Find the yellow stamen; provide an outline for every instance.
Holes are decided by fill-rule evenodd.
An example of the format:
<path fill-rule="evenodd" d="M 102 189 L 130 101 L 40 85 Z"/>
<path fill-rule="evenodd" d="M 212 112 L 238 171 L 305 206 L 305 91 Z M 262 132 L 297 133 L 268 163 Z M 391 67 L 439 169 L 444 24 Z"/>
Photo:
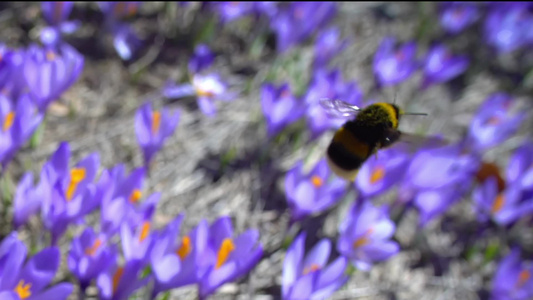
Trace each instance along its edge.
<path fill-rule="evenodd" d="M 46 59 L 49 61 L 51 61 L 55 60 L 56 56 L 56 55 L 53 51 L 49 50 L 51 51 L 47 51 L 46 55 Z"/>
<path fill-rule="evenodd" d="M 124 271 L 124 269 L 123 267 L 119 267 L 115 272 L 112 279 L 113 287 L 113 294 L 115 293 L 119 283 Z"/>
<path fill-rule="evenodd" d="M 3 127 L 3 131 L 5 132 L 9 130 L 12 126 L 14 122 L 15 114 L 15 112 L 11 111 L 6 116 L 4 120 Z"/>
<path fill-rule="evenodd" d="M 219 269 L 227 260 L 231 252 L 235 250 L 235 246 L 231 239 L 232 238 L 226 238 L 222 243 L 222 244 L 218 252 L 217 258 L 217 262 L 215 268 L 215 269 Z"/>
<path fill-rule="evenodd" d="M 139 241 L 142 242 L 148 237 L 150 230 L 151 225 L 149 221 L 144 221 L 146 222 L 143 222 L 140 235 L 139 237 Z"/>
<path fill-rule="evenodd" d="M 93 245 L 85 249 L 85 254 L 91 256 L 93 256 L 102 244 L 102 241 L 98 238 L 94 241 Z"/>
<path fill-rule="evenodd" d="M 384 175 L 385 175 L 385 171 L 384 167 L 380 166 L 377 166 L 373 171 L 371 175 L 370 182 L 372 184 L 374 184 L 383 179 Z"/>
<path fill-rule="evenodd" d="M 18 293 L 19 298 L 21 299 L 25 299 L 31 296 L 31 290 L 30 292 L 31 284 L 31 283 L 24 284 L 24 280 L 20 280 L 14 290 L 17 295 Z"/>
<path fill-rule="evenodd" d="M 517 288 L 521 288 L 531 277 L 531 273 L 527 270 L 522 270 L 519 275 L 518 278 L 518 282 L 517 280 L 516 286 Z"/>
<path fill-rule="evenodd" d="M 142 192 L 138 189 L 134 189 L 129 198 L 129 201 L 132 203 L 136 203 L 140 200 L 142 196 Z"/>
<path fill-rule="evenodd" d="M 373 229 L 374 228 L 369 228 L 365 233 L 365 234 L 356 240 L 353 244 L 353 248 L 355 249 L 363 246 L 369 243 L 369 237 L 371 233 L 372 235 Z"/>
<path fill-rule="evenodd" d="M 153 134 L 155 134 L 159 131 L 161 122 L 161 116 L 160 112 L 156 111 L 155 110 L 152 114 L 152 125 L 151 129 Z"/>
<path fill-rule="evenodd" d="M 502 208 L 505 202 L 505 199 L 502 193 L 500 193 L 496 198 L 493 203 L 491 209 L 491 213 L 493 214 L 499 212 Z"/>
<path fill-rule="evenodd" d="M 497 125 L 501 122 L 501 118 L 497 116 L 492 116 L 487 122 L 488 125 Z"/>
<path fill-rule="evenodd" d="M 179 248 L 176 252 L 176 253 L 182 260 L 186 258 L 190 253 L 192 251 L 192 247 L 190 238 L 187 236 L 186 236 L 182 238 L 181 246 Z"/>
<path fill-rule="evenodd" d="M 130 16 L 134 15 L 137 11 L 137 5 L 135 3 L 131 3 L 127 8 L 127 15 Z"/>
<path fill-rule="evenodd" d="M 199 88 L 196 88 L 196 93 L 198 96 L 209 97 L 213 97 L 214 95 L 214 93 L 210 91 Z"/>
<path fill-rule="evenodd" d="M 315 175 L 313 177 L 312 175 L 311 181 L 313 185 L 317 188 L 321 187 L 323 185 L 323 181 L 319 176 Z"/>
<path fill-rule="evenodd" d="M 304 268 L 303 273 L 303 275 L 307 275 L 308 274 L 316 271 L 320 269 L 320 266 L 316 264 L 312 264 L 309 266 Z"/>
<path fill-rule="evenodd" d="M 84 179 L 86 175 L 86 171 L 85 168 L 73 168 L 70 173 L 70 181 L 66 194 L 67 201 L 73 200 L 72 199 L 72 198 L 74 194 L 79 183 Z"/>

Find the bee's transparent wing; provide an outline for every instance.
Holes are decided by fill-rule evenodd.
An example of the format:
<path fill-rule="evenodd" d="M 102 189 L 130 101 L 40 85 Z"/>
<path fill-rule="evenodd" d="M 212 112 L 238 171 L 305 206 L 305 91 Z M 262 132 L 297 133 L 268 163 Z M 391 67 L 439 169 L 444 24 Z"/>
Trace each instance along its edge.
<path fill-rule="evenodd" d="M 328 116 L 338 118 L 346 118 L 354 116 L 361 110 L 360 108 L 338 99 L 323 98 L 319 100 L 320 105 L 324 108 Z"/>
<path fill-rule="evenodd" d="M 406 147 L 408 151 L 412 152 L 416 152 L 419 148 L 436 148 L 443 147 L 450 144 L 451 142 L 440 136 L 432 136 L 420 135 L 411 133 L 401 132 L 401 133 L 398 139 L 398 143 Z"/>

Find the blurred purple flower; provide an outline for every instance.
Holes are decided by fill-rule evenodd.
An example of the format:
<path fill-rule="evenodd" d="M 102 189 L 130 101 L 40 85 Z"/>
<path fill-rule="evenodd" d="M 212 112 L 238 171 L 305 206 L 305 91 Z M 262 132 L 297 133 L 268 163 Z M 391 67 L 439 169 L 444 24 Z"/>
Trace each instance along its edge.
<path fill-rule="evenodd" d="M 189 62 L 188 68 L 190 73 L 195 74 L 200 72 L 210 67 L 214 60 L 214 54 L 206 44 L 200 44 L 195 47 L 194 53 Z"/>
<path fill-rule="evenodd" d="M 396 39 L 391 37 L 385 37 L 382 41 L 374 56 L 373 65 L 374 73 L 380 86 L 384 86 L 395 85 L 408 79 L 413 74 L 417 67 L 416 64 L 416 56 L 417 46 L 415 42 L 409 42 L 400 46 L 396 44 Z"/>
<path fill-rule="evenodd" d="M 131 294 L 138 289 L 146 285 L 151 279 L 150 275 L 140 279 L 141 272 L 143 271 L 144 264 L 138 260 L 128 260 L 121 266 L 117 265 L 118 255 L 114 255 L 108 267 L 103 272 L 98 275 L 96 282 L 99 292 L 99 299 L 106 300 L 119 300 L 128 299 Z"/>
<path fill-rule="evenodd" d="M 494 276 L 492 283 L 492 287 L 491 300 L 525 300 L 533 298 L 533 264 L 529 261 L 521 261 L 521 250 L 515 246 L 508 255 L 502 259 Z"/>
<path fill-rule="evenodd" d="M 331 242 L 327 239 L 321 239 L 304 257 L 306 233 L 304 231 L 295 239 L 287 251 L 283 264 L 282 279 L 282 299 L 288 300 L 309 299 L 326 299 L 347 282 L 348 276 L 344 274 L 347 264 L 346 258 L 340 256 L 328 265 L 327 264 L 331 250 Z"/>
<path fill-rule="evenodd" d="M 26 84 L 23 73 L 23 66 L 26 55 L 26 49 L 17 50 L 11 49 L 0 43 L 0 89 L 3 96 L 13 99 L 18 99 L 26 93 Z"/>
<path fill-rule="evenodd" d="M 513 97 L 501 92 L 490 95 L 481 105 L 470 124 L 467 140 L 468 145 L 473 151 L 480 152 L 487 150 L 503 142 L 518 130 L 526 115 L 524 111 L 511 116 L 510 110 L 513 102 Z"/>
<path fill-rule="evenodd" d="M 28 96 L 21 96 L 14 105 L 11 100 L 0 94 L 0 168 L 1 166 L 0 175 L 4 170 L 13 158 L 17 151 L 26 143 L 43 119 L 43 115 L 37 111 Z"/>
<path fill-rule="evenodd" d="M 443 45 L 439 44 L 432 47 L 427 54 L 424 64 L 424 77 L 422 85 L 423 89 L 437 83 L 445 82 L 456 77 L 468 69 L 469 61 L 466 56 L 453 56 L 447 48 Z"/>
<path fill-rule="evenodd" d="M 479 221 L 483 222 L 491 218 L 497 223 L 503 226 L 507 225 L 526 215 L 533 213 L 533 202 L 531 199 L 525 200 L 518 185 L 508 185 L 506 189 L 499 193 L 496 178 L 488 178 L 482 185 L 477 187 L 473 193 L 473 197 L 475 208 L 478 214 Z"/>
<path fill-rule="evenodd" d="M 224 284 L 234 280 L 248 273 L 259 261 L 263 254 L 262 244 L 258 243 L 259 237 L 259 233 L 257 230 L 249 229 L 235 238 L 232 224 L 229 217 L 221 217 L 213 222 L 209 228 L 208 239 L 208 243 L 202 258 L 206 263 L 209 262 L 209 265 L 202 274 L 199 283 L 199 298 L 204 299 Z"/>
<path fill-rule="evenodd" d="M 233 21 L 242 17 L 250 14 L 254 12 L 255 4 L 254 2 L 228 2 L 225 1 L 213 3 L 220 17 L 221 23 L 227 23 Z"/>
<path fill-rule="evenodd" d="M 84 64 L 84 57 L 72 47 L 67 44 L 61 44 L 57 46 L 57 50 L 43 48 L 33 45 L 28 48 L 25 60 L 23 67 L 24 77 L 28 86 L 30 94 L 42 113 L 44 112 L 49 104 L 60 97 L 62 93 L 71 87 L 78 79 L 82 71 Z"/>
<path fill-rule="evenodd" d="M 348 44 L 348 39 L 341 40 L 341 34 L 339 29 L 335 27 L 332 27 L 325 30 L 321 31 L 318 35 L 316 39 L 314 50 L 315 55 L 313 65 L 314 69 L 326 67 L 330 60 L 339 53 L 345 49 Z"/>
<path fill-rule="evenodd" d="M 151 219 L 152 215 L 151 213 L 145 215 L 142 221 L 137 223 L 133 226 L 127 223 L 122 223 L 120 235 L 121 237 L 121 244 L 125 260 L 138 260 L 144 263 L 149 257 L 150 252 L 156 240 L 152 231 L 153 231 Z"/>
<path fill-rule="evenodd" d="M 527 141 L 517 148 L 514 152 L 510 158 L 506 171 L 506 180 L 509 185 L 518 184 L 522 189 L 529 190 L 533 188 L 533 144 L 531 141 Z"/>
<path fill-rule="evenodd" d="M 271 20 L 271 28 L 276 34 L 277 52 L 284 52 L 294 45 L 304 41 L 316 30 L 327 24 L 333 17 L 336 13 L 336 3 L 330 2 L 291 2 L 288 7 L 278 12 Z"/>
<path fill-rule="evenodd" d="M 374 263 L 385 260 L 399 252 L 399 245 L 395 242 L 390 240 L 394 234 L 395 228 L 395 224 L 389 219 L 387 207 L 377 208 L 367 201 L 360 203 L 359 201 L 353 204 L 345 219 L 341 224 L 339 228 L 340 236 L 337 242 L 337 250 L 354 264 L 357 268 L 367 271 Z"/>
<path fill-rule="evenodd" d="M 333 70 L 328 73 L 321 68 L 320 70 L 315 70 L 314 75 L 304 99 L 307 106 L 306 112 L 307 122 L 311 130 L 311 139 L 315 139 L 328 130 L 340 128 L 347 119 L 335 118 L 331 118 L 320 104 L 319 101 L 324 98 L 333 99 L 341 99 L 346 102 L 353 105 L 358 106 L 362 106 L 362 93 L 355 82 L 344 82 L 340 70 Z"/>
<path fill-rule="evenodd" d="M 396 183 L 401 181 L 409 162 L 409 156 L 403 151 L 396 148 L 391 148 L 389 149 L 381 150 L 377 157 L 374 155 L 369 158 L 363 165 L 359 171 L 355 183 L 359 191 L 366 197 L 372 197 L 384 192 Z"/>
<path fill-rule="evenodd" d="M 478 19 L 480 15 L 477 3 L 453 2 L 445 2 L 441 3 L 440 12 L 440 22 L 445 31 L 453 34 L 457 34 L 463 30 L 467 27 L 473 24 Z"/>
<path fill-rule="evenodd" d="M 108 241 L 107 237 L 103 234 L 96 234 L 90 226 L 84 230 L 80 236 L 76 237 L 72 240 L 71 248 L 68 254 L 67 262 L 70 272 L 79 280 L 81 291 L 82 293 L 90 285 L 91 281 L 97 277 L 103 270 L 107 268 L 114 258 L 115 253 L 115 249 L 111 248 L 107 245 Z"/>
<path fill-rule="evenodd" d="M 27 250 L 24 244 L 17 238 L 16 233 L 12 233 L 1 242 L 0 247 L 0 299 L 11 299 L 15 300 L 20 299 L 32 300 L 43 299 L 56 299 L 60 300 L 65 299 L 73 292 L 73 286 L 69 283 L 60 283 L 46 290 L 45 287 L 49 285 L 54 277 L 58 269 L 60 261 L 60 252 L 58 248 L 54 247 L 45 248 L 38 253 L 34 255 L 24 264 L 26 258 Z"/>
<path fill-rule="evenodd" d="M 292 93 L 288 84 L 284 84 L 276 88 L 272 83 L 265 83 L 261 89 L 261 105 L 263 113 L 266 119 L 267 132 L 269 139 L 275 136 L 287 126 L 293 123 L 301 117 L 304 112 L 302 103 Z"/>
<path fill-rule="evenodd" d="M 443 213 L 462 196 L 470 186 L 479 167 L 480 162 L 477 156 L 470 154 L 463 154 L 461 145 L 456 144 L 438 148 L 422 149 L 414 155 L 406 171 L 402 192 L 407 191 L 414 199 L 414 203 L 420 213 L 420 225 L 423 226 L 435 217 Z"/>
<path fill-rule="evenodd" d="M 101 10 L 105 15 L 106 19 L 106 29 L 112 34 L 114 39 L 113 44 L 121 59 L 126 60 L 130 60 L 141 45 L 141 41 L 137 36 L 132 27 L 128 24 L 124 22 L 124 19 L 131 17 L 137 13 L 143 2 L 97 2 Z"/>
<path fill-rule="evenodd" d="M 145 102 L 137 111 L 135 117 L 135 130 L 138 142 L 143 152 L 144 165 L 148 166 L 156 152 L 161 150 L 167 138 L 173 134 L 178 124 L 180 117 L 180 111 L 174 111 L 171 115 L 166 108 L 159 110 L 153 110 L 150 102 Z"/>
<path fill-rule="evenodd" d="M 41 180 L 37 186 L 33 187 L 33 174 L 29 172 L 26 172 L 18 184 L 13 201 L 14 212 L 13 220 L 15 228 L 25 224 L 30 217 L 38 212 L 41 206 L 42 199 L 50 194 L 50 188 L 46 181 L 47 180 Z M 44 172 L 41 172 L 41 177 L 44 177 Z"/>
<path fill-rule="evenodd" d="M 321 159 L 308 174 L 303 174 L 303 163 L 299 162 L 288 172 L 285 178 L 285 192 L 288 204 L 291 209 L 291 221 L 294 222 L 298 221 L 309 215 L 322 212 L 338 202 L 345 191 L 346 185 L 344 181 L 338 178 L 329 179 L 331 172 L 325 160 Z"/>
<path fill-rule="evenodd" d="M 531 5 L 528 3 L 516 3 L 512 4 L 502 4 L 494 5 L 488 14 L 485 20 L 485 38 L 488 44 L 494 47 L 498 53 L 507 53 L 512 52 L 520 48 L 533 42 L 533 34 L 530 29 L 533 25 L 533 15 L 530 11 Z"/>
<path fill-rule="evenodd" d="M 216 108 L 214 104 L 214 100 L 230 101 L 234 99 L 236 95 L 233 93 L 228 91 L 228 87 L 220 78 L 217 74 L 207 74 L 209 75 L 194 74 L 193 76 L 192 83 L 188 83 L 177 85 L 169 83 L 164 87 L 162 92 L 165 97 L 170 98 L 178 98 L 192 96 L 196 96 L 199 108 L 206 115 L 211 117 L 216 114 Z"/>
<path fill-rule="evenodd" d="M 57 45 L 61 40 L 61 34 L 69 34 L 75 32 L 80 25 L 79 21 L 66 21 L 74 5 L 74 2 L 42 2 L 41 6 L 44 17 L 49 26 L 43 28 L 40 35 L 41 41 L 44 45 L 51 46 Z"/>

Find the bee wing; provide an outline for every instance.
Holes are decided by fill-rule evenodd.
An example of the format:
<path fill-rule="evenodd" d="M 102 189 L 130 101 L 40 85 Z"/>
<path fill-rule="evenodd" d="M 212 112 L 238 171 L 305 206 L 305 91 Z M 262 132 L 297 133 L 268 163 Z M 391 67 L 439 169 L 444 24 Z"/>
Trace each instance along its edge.
<path fill-rule="evenodd" d="M 338 99 L 323 98 L 319 100 L 320 105 L 324 108 L 328 116 L 338 118 L 346 118 L 354 116 L 361 110 L 360 108 Z"/>

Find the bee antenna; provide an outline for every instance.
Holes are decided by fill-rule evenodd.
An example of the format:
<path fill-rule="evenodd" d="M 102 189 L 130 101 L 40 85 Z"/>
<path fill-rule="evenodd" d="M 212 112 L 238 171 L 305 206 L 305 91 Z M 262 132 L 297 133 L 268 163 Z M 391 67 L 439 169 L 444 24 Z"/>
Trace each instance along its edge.
<path fill-rule="evenodd" d="M 429 114 L 425 113 L 409 112 L 405 112 L 401 115 L 415 115 L 426 116 Z"/>

